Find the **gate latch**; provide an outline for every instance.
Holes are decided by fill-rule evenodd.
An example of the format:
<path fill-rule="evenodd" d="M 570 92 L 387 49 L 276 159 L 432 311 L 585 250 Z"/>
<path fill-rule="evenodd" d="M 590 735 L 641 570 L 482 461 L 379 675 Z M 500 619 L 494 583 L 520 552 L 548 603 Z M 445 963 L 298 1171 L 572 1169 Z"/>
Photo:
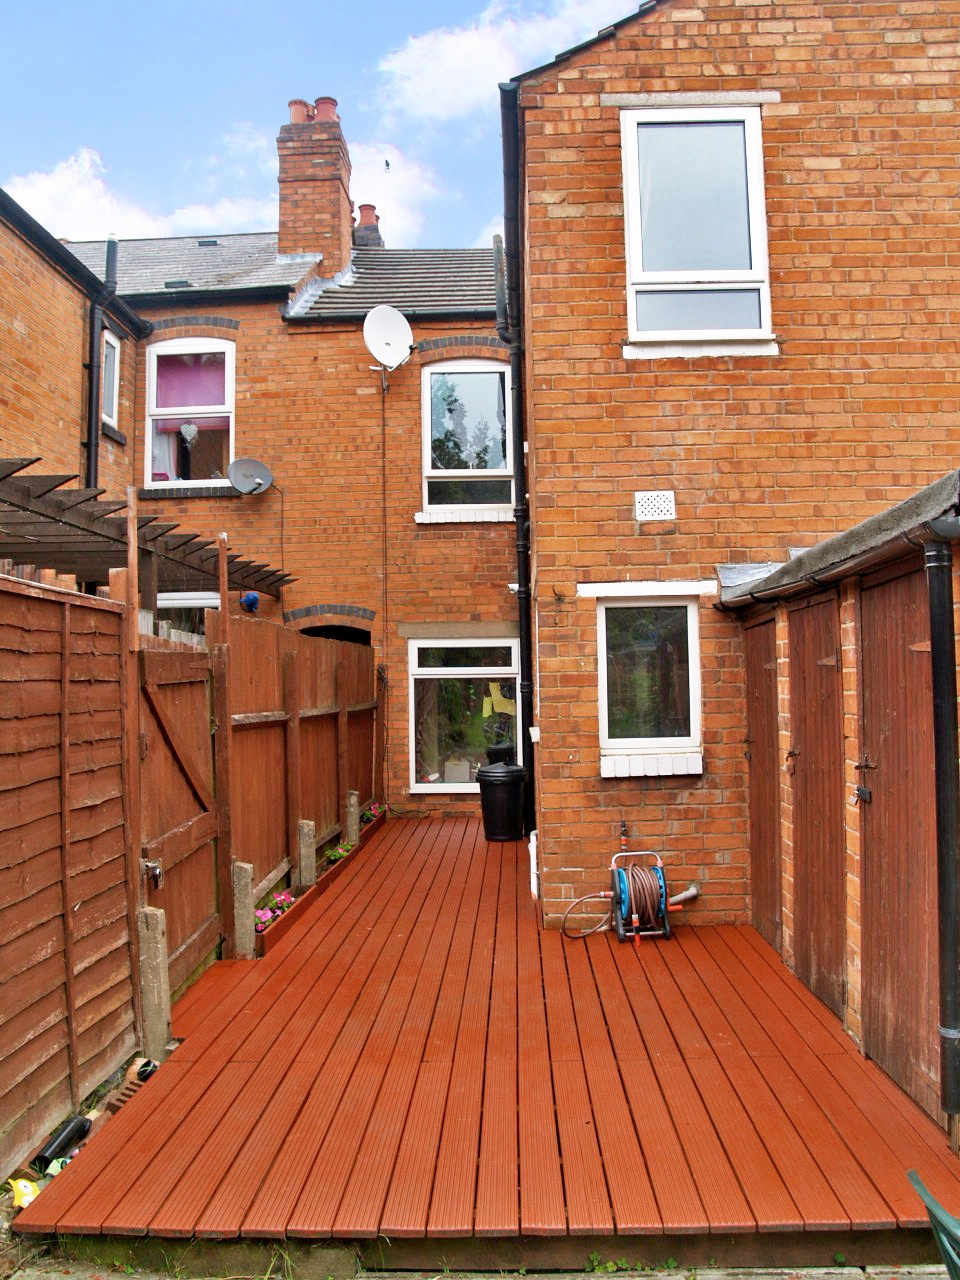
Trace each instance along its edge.
<path fill-rule="evenodd" d="M 158 890 L 163 887 L 164 879 L 164 871 L 162 863 L 157 860 L 142 860 L 141 863 L 142 870 L 148 882 L 152 884 L 153 888 Z"/>
<path fill-rule="evenodd" d="M 872 800 L 872 789 L 862 784 L 857 784 L 853 798 L 853 803 L 870 803 Z"/>

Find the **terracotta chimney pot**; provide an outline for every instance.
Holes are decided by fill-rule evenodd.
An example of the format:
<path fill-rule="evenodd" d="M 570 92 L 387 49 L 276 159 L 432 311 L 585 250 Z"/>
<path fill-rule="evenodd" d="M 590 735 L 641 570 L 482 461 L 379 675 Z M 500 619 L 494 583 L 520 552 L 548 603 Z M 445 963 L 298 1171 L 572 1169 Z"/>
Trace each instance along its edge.
<path fill-rule="evenodd" d="M 312 117 L 313 113 L 313 108 L 306 100 L 298 99 L 294 99 L 289 102 L 290 118 L 290 123 L 295 124 L 307 123 Z"/>
<path fill-rule="evenodd" d="M 335 121 L 339 119 L 337 112 L 337 99 L 330 97 L 320 97 L 315 100 L 314 108 L 315 110 L 315 119 L 318 121 Z"/>
<path fill-rule="evenodd" d="M 376 226 L 379 222 L 379 218 L 376 212 L 376 207 L 372 204 L 359 204 L 359 226 Z"/>

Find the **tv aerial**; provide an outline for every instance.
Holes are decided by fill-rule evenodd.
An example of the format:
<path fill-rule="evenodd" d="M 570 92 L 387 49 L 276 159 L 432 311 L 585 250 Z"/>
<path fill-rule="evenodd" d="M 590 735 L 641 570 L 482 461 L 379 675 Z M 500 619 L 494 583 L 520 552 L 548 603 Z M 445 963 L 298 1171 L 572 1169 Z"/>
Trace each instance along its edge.
<path fill-rule="evenodd" d="M 387 305 L 378 305 L 367 314 L 363 326 L 363 339 L 368 351 L 384 372 L 392 372 L 408 360 L 415 347 L 411 327 L 401 312 Z"/>
<path fill-rule="evenodd" d="M 234 488 L 244 494 L 255 494 L 265 492 L 273 482 L 272 472 L 264 462 L 248 457 L 241 457 L 234 460 L 227 469 L 228 479 Z"/>

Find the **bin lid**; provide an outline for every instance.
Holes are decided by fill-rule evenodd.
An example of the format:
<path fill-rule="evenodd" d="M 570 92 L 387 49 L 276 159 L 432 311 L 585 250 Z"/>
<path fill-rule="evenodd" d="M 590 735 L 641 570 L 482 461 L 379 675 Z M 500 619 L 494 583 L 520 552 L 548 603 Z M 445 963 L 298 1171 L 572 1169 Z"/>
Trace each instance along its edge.
<path fill-rule="evenodd" d="M 480 766 L 476 771 L 476 780 L 481 783 L 486 782 L 495 784 L 513 782 L 525 779 L 527 772 L 523 766 L 501 762 Z"/>

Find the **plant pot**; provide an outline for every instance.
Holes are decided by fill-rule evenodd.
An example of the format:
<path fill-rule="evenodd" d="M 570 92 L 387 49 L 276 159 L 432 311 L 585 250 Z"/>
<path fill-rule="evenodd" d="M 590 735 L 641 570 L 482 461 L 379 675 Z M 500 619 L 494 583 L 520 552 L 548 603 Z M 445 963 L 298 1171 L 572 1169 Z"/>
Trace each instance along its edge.
<path fill-rule="evenodd" d="M 361 827 L 358 841 L 344 857 L 328 863 L 319 873 L 317 887 L 321 892 L 336 880 L 341 873 L 344 867 L 356 853 L 379 828 L 386 821 L 387 813 L 385 812 Z"/>
<path fill-rule="evenodd" d="M 255 953 L 258 958 L 263 957 L 276 945 L 316 899 L 318 895 L 318 887 L 315 883 L 297 897 L 290 908 L 270 924 L 266 930 L 255 935 Z"/>

